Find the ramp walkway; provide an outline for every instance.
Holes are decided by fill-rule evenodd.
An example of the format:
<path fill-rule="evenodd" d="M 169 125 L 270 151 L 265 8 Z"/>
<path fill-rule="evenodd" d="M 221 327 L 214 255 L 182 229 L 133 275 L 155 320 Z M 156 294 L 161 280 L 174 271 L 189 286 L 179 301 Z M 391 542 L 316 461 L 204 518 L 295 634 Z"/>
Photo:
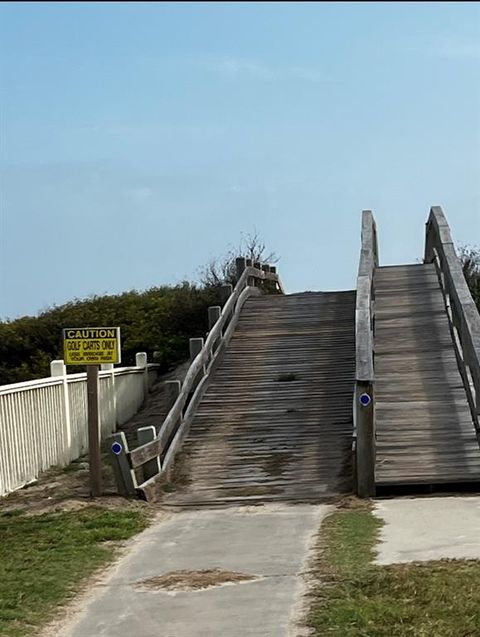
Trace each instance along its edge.
<path fill-rule="evenodd" d="M 375 365 L 376 485 L 424 483 L 432 484 L 476 481 L 480 474 L 480 456 L 478 442 L 467 397 L 456 359 L 442 292 L 434 264 L 379 267 L 375 273 Z"/>
<path fill-rule="evenodd" d="M 377 489 L 401 486 L 480 483 L 480 317 L 467 286 L 445 216 L 439 207 L 432 207 L 426 226 L 423 264 L 383 266 L 379 263 L 376 225 L 371 211 L 363 211 L 360 259 L 356 291 L 285 294 L 275 267 L 238 258 L 236 285 L 222 287 L 223 304 L 209 309 L 210 330 L 206 339 L 191 339 L 191 364 L 182 383 L 170 380 L 166 385 L 168 414 L 162 422 L 148 423 L 139 432 L 139 447 L 130 450 L 122 431 L 110 441 L 119 492 L 151 499 L 160 496 L 174 506 L 274 501 L 319 501 L 353 491 L 363 497 L 375 496 Z M 175 489 L 166 495 L 164 486 Z"/>
<path fill-rule="evenodd" d="M 247 501 L 296 500 L 317 500 L 322 496 L 349 492 L 352 488 L 351 445 L 353 425 L 351 405 L 355 366 L 354 329 L 355 292 L 256 296 L 246 302 L 232 338 L 218 367 L 215 371 L 195 414 L 184 447 L 184 475 L 189 483 L 165 502 Z"/>

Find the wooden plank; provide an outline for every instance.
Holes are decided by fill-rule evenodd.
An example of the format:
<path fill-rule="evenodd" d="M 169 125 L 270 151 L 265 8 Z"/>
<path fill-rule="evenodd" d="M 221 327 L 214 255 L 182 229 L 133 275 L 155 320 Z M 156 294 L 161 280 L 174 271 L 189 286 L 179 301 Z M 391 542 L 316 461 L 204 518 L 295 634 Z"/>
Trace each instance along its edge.
<path fill-rule="evenodd" d="M 376 316 L 375 332 L 376 420 L 376 485 L 418 484 L 480 480 L 480 451 L 462 380 L 457 363 L 441 289 L 433 265 L 421 265 L 378 268 L 375 274 Z"/>

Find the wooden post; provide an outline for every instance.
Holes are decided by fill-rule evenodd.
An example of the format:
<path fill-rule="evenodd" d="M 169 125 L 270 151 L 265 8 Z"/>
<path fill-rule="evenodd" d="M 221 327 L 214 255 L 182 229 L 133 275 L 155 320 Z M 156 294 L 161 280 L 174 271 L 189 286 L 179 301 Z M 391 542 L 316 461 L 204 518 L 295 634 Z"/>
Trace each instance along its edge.
<path fill-rule="evenodd" d="M 357 494 L 364 498 L 375 496 L 375 438 L 373 385 L 369 382 L 363 382 L 357 381 L 355 394 L 356 434 L 357 438 L 356 449 L 356 464 Z M 366 395 L 371 399 L 367 404 Z"/>
<path fill-rule="evenodd" d="M 174 405 L 181 391 L 181 382 L 178 380 L 172 380 L 170 381 L 165 381 L 164 385 L 165 387 L 165 399 L 167 414 L 168 414 Z M 172 431 L 172 435 L 177 431 L 182 421 L 183 417 L 180 412 L 179 420 L 174 425 Z"/>
<path fill-rule="evenodd" d="M 221 306 L 210 306 L 208 309 L 208 321 L 209 331 L 211 331 L 215 324 L 220 319 L 221 313 Z M 220 332 L 218 339 L 213 343 L 212 348 L 212 354 L 216 351 L 222 338 L 222 334 Z"/>
<path fill-rule="evenodd" d="M 237 281 L 239 280 L 245 269 L 247 264 L 246 263 L 246 259 L 243 257 L 240 257 L 236 258 L 236 277 Z"/>
<path fill-rule="evenodd" d="M 110 459 L 114 472 L 118 493 L 125 496 L 135 495 L 136 491 L 132 476 L 132 472 L 127 457 L 129 450 L 124 431 L 113 434 L 108 439 Z"/>
<path fill-rule="evenodd" d="M 210 306 L 208 309 L 208 326 L 209 330 L 211 330 L 219 319 L 221 314 L 221 307 L 219 306 Z"/>
<path fill-rule="evenodd" d="M 220 287 L 220 300 L 222 307 L 226 302 L 231 295 L 233 291 L 233 286 L 230 284 L 226 284 Z"/>
<path fill-rule="evenodd" d="M 100 434 L 99 411 L 99 365 L 87 365 L 87 387 L 88 409 L 88 430 L 89 452 L 89 464 L 90 492 L 93 497 L 100 496 L 102 491 L 101 457 L 100 450 Z"/>
<path fill-rule="evenodd" d="M 167 413 L 169 412 L 175 403 L 180 393 L 181 389 L 181 382 L 178 380 L 172 380 L 164 382 L 166 396 L 165 400 Z"/>
<path fill-rule="evenodd" d="M 193 361 L 200 352 L 202 349 L 204 345 L 204 339 L 202 338 L 190 338 L 189 340 L 190 362 L 194 362 Z"/>
<path fill-rule="evenodd" d="M 204 338 L 191 338 L 189 342 L 190 352 L 190 361 L 192 362 L 200 352 L 204 345 Z M 193 384 L 192 391 L 194 391 L 206 372 L 205 365 L 203 365 L 199 372 L 199 373 Z"/>
<path fill-rule="evenodd" d="M 160 458 L 158 456 L 143 464 L 142 469 L 144 482 L 161 472 Z M 152 441 L 156 438 L 156 430 L 155 426 L 152 425 L 148 426 L 142 427 L 137 430 L 137 439 L 140 447 L 141 446 Z"/>
<path fill-rule="evenodd" d="M 247 285 L 252 287 L 255 285 L 255 281 L 254 277 L 250 276 L 247 280 Z M 247 258 L 246 261 L 246 267 L 253 267 L 253 260 Z"/>

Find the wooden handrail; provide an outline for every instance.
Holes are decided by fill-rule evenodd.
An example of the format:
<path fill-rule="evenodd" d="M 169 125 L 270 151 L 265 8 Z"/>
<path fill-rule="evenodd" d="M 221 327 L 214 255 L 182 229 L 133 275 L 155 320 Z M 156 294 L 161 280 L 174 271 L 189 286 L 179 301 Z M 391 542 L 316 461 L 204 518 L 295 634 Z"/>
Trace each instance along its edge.
<path fill-rule="evenodd" d="M 378 265 L 378 249 L 376 225 L 372 212 L 365 209 L 362 213 L 361 248 L 357 281 L 355 323 L 356 368 L 354 398 L 354 410 L 356 477 L 356 487 L 358 495 L 362 497 L 367 497 L 375 495 L 375 434 L 374 411 L 374 277 L 375 269 Z M 364 404 L 365 396 L 369 397 L 369 402 Z"/>
<path fill-rule="evenodd" d="M 223 308 L 217 321 L 210 330 L 203 346 L 191 363 L 177 397 L 161 426 L 157 436 L 149 442 L 129 451 L 122 437 L 122 445 L 129 464 L 123 462 L 122 471 L 129 467 L 130 476 L 124 476 L 124 484 L 129 483 L 131 490 L 140 490 L 148 497 L 149 491 L 171 463 L 185 435 L 194 411 L 205 389 L 207 380 L 221 353 L 230 339 L 239 316 L 242 305 L 251 295 L 260 294 L 260 289 L 266 282 L 270 282 L 278 292 L 283 293 L 283 288 L 279 277 L 274 268 L 267 266 L 254 267 L 245 259 L 237 259 L 238 280 Z M 148 478 L 143 483 L 138 484 L 135 473 L 135 469 L 160 456 L 164 456 L 159 473 Z M 117 461 L 121 464 L 122 458 L 117 457 Z"/>
<path fill-rule="evenodd" d="M 479 432 L 480 410 L 480 315 L 471 294 L 464 276 L 461 262 L 455 250 L 448 223 L 441 207 L 435 206 L 431 208 L 426 225 L 425 248 L 424 263 L 435 263 L 446 305 L 451 331 L 460 372 L 463 380 L 475 425 Z"/>
<path fill-rule="evenodd" d="M 356 312 L 355 328 L 356 336 L 356 381 L 373 381 L 374 377 L 373 350 L 373 303 L 374 299 L 373 282 L 374 271 L 378 264 L 378 250 L 376 226 L 372 211 L 366 210 L 362 212 L 361 249 L 357 281 Z"/>

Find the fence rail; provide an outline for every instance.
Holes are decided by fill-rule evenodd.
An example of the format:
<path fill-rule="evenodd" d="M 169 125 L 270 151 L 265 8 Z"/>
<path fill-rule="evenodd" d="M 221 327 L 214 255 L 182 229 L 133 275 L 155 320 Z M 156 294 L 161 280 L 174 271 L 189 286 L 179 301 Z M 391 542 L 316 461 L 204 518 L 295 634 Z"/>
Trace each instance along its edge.
<path fill-rule="evenodd" d="M 47 378 L 0 386 L 0 497 L 22 487 L 38 478 L 39 474 L 53 466 L 63 466 L 87 452 L 88 441 L 86 373 L 66 375 L 64 361 L 53 361 L 51 366 L 52 376 Z M 137 356 L 137 365 L 133 367 L 115 368 L 106 365 L 99 375 L 99 392 L 101 435 L 103 440 L 115 431 L 116 427 L 128 421 L 141 407 L 159 365 L 148 365 L 145 354 L 140 352 Z"/>
<path fill-rule="evenodd" d="M 434 262 L 445 302 L 447 312 L 458 365 L 466 391 L 472 415 L 478 436 L 480 433 L 480 317 L 463 274 L 462 265 L 456 253 L 448 223 L 441 207 L 432 207 L 426 226 L 425 249 L 425 255 L 424 259 L 425 263 Z"/>
<path fill-rule="evenodd" d="M 158 431 L 152 426 L 139 429 L 138 436 L 140 446 L 130 451 L 124 433 L 120 431 L 111 438 L 112 457 L 119 492 L 126 495 L 132 495 L 137 493 L 148 500 L 154 497 L 155 484 L 165 473 L 173 462 L 175 455 L 188 431 L 194 412 L 203 395 L 212 372 L 218 363 L 221 354 L 231 338 L 244 303 L 250 296 L 264 292 L 283 293 L 283 288 L 274 266 L 254 262 L 240 257 L 236 262 L 237 274 L 237 282 L 235 286 L 223 286 L 223 296 L 226 301 L 223 307 L 217 306 L 209 308 L 209 332 L 206 339 L 190 339 L 191 363 L 182 386 L 179 381 L 167 381 L 170 410 Z"/>

